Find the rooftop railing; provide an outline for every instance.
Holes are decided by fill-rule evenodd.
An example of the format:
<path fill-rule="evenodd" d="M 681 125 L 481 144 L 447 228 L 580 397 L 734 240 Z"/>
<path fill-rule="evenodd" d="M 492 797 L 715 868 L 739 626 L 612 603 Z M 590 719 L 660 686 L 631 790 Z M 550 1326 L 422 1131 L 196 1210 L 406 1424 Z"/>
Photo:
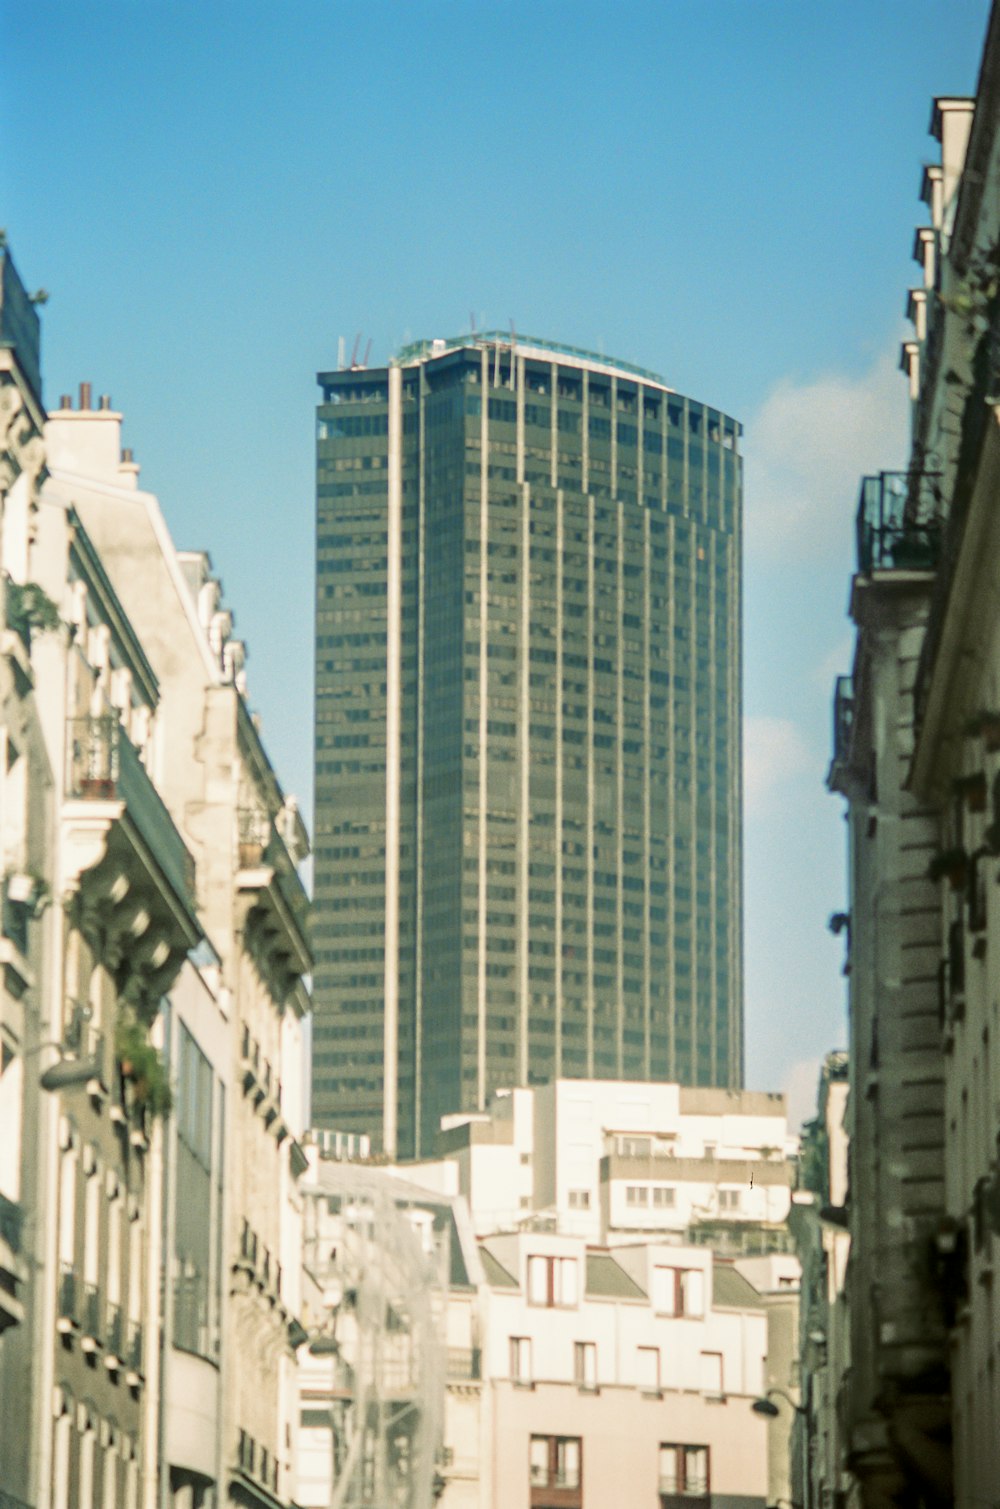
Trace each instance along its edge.
<path fill-rule="evenodd" d="M 912 472 L 883 472 L 862 479 L 856 523 L 858 572 L 865 575 L 878 570 L 934 571 L 940 557 L 942 526 L 940 514 L 940 479 L 937 473 Z"/>

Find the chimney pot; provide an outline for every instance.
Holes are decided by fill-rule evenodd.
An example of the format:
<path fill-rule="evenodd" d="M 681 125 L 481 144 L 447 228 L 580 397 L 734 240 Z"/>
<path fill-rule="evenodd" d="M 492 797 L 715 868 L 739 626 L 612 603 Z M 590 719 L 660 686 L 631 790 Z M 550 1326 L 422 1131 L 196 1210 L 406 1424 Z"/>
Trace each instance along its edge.
<path fill-rule="evenodd" d="M 68 394 L 64 394 L 60 396 L 60 410 L 72 410 L 72 397 Z"/>
<path fill-rule="evenodd" d="M 133 452 L 132 448 L 127 447 L 122 449 L 121 454 L 121 462 L 124 464 L 133 462 Z"/>
<path fill-rule="evenodd" d="M 90 382 L 81 382 L 79 386 L 79 406 L 81 411 L 87 411 L 91 409 L 92 397 L 92 390 Z"/>
<path fill-rule="evenodd" d="M 100 396 L 99 403 L 100 409 L 103 411 L 109 411 L 111 407 L 111 400 L 110 395 L 105 394 Z"/>

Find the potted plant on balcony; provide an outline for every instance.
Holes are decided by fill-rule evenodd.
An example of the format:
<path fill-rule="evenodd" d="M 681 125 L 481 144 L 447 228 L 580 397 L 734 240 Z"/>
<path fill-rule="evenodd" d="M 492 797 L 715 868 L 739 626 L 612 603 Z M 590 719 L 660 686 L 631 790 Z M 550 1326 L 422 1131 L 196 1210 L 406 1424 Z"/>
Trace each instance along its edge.
<path fill-rule="evenodd" d="M 173 1107 L 173 1096 L 166 1066 L 159 1051 L 149 1040 L 146 1030 L 140 1022 L 129 1016 L 123 1016 L 118 1021 L 115 1033 L 115 1051 L 122 1079 L 129 1087 L 130 1106 L 145 1116 L 166 1117 Z"/>
<path fill-rule="evenodd" d="M 29 650 L 32 631 L 45 632 L 53 631 L 59 626 L 60 618 L 56 605 L 39 585 L 33 582 L 21 583 L 8 580 L 6 586 L 6 616 L 9 627 L 15 631 Z"/>

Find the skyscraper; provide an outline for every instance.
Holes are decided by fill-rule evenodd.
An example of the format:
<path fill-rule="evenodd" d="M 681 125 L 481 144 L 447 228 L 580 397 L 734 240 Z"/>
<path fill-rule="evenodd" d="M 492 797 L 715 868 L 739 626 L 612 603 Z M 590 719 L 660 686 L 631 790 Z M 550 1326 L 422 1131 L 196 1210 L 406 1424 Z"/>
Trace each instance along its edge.
<path fill-rule="evenodd" d="M 316 788 L 314 1122 L 373 1133 L 389 1150 L 427 1151 L 443 1113 L 480 1106 L 495 1087 L 563 1076 L 670 1080 L 737 1087 L 742 1080 L 740 678 L 741 463 L 738 424 L 632 365 L 541 340 L 488 334 L 414 344 L 387 367 L 320 373 L 316 633 Z"/>

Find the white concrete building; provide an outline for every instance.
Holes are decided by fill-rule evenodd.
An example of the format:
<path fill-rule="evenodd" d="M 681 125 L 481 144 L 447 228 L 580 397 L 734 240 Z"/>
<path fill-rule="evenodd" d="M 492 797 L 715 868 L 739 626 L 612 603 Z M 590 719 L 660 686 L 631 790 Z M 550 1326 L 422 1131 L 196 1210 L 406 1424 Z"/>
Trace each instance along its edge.
<path fill-rule="evenodd" d="M 608 1503 L 687 1505 L 698 1501 L 727 1509 L 763 1509 L 768 1493 L 771 1426 L 749 1408 L 764 1389 L 769 1318 L 766 1302 L 733 1263 L 670 1236 L 604 1246 L 558 1231 L 520 1230 L 475 1239 L 463 1196 L 419 1183 L 428 1166 L 407 1172 L 322 1159 L 322 1198 L 306 1202 L 317 1207 L 306 1252 L 310 1346 L 300 1352 L 300 1471 L 295 1499 L 307 1509 L 360 1505 L 351 1448 L 363 1395 L 369 1399 L 366 1415 L 395 1441 L 423 1417 L 425 1434 L 404 1452 L 373 1442 L 366 1453 L 375 1475 L 379 1461 L 405 1463 L 408 1473 L 436 1440 L 437 1485 L 445 1509 L 596 1509 Z M 401 1269 L 400 1211 L 416 1232 L 447 1238 L 448 1274 L 411 1252 L 407 1279 Z M 436 1319 L 437 1360 L 428 1341 L 406 1347 L 406 1372 L 396 1375 L 390 1366 L 401 1335 L 413 1336 L 419 1315 Z M 400 1316 L 364 1345 L 362 1314 Z M 361 1382 L 366 1356 L 380 1356 L 383 1373 L 378 1388 Z M 366 1285 L 393 1292 L 388 1308 L 366 1303 Z M 418 1504 L 408 1480 L 398 1487 L 400 1504 Z M 364 1262 L 352 1256 L 359 1226 L 364 1230 Z M 770 1261 L 793 1273 L 796 1260 L 781 1255 Z M 787 1431 L 777 1439 L 779 1457 L 787 1459 Z M 423 1253 L 443 1250 L 424 1240 Z"/>
<path fill-rule="evenodd" d="M 784 1243 L 798 1140 L 789 1135 L 782 1095 L 615 1081 L 557 1080 L 550 1084 L 498 1093 L 486 1112 L 445 1117 L 438 1143 L 439 1159 L 399 1168 L 466 1196 L 477 1232 L 483 1234 L 544 1221 L 593 1241 L 616 1243 L 639 1235 L 669 1232 L 736 1251 L 770 1251 Z"/>

